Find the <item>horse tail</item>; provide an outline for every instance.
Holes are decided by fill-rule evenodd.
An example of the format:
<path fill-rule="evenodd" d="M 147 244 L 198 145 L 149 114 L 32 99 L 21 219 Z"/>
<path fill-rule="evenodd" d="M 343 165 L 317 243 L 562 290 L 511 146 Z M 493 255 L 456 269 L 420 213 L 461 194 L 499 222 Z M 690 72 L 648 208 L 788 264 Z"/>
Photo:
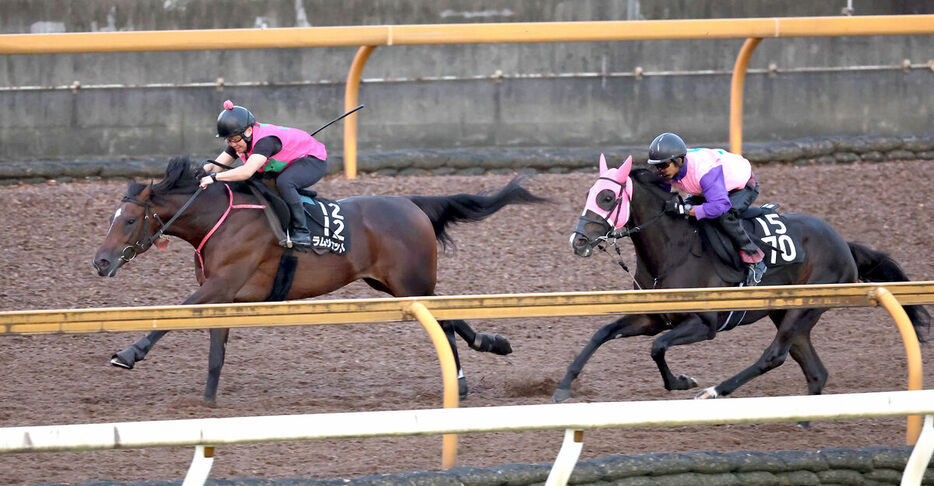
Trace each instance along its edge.
<path fill-rule="evenodd" d="M 447 226 L 453 223 L 464 222 L 474 222 L 482 220 L 510 204 L 525 204 L 545 202 L 550 200 L 532 194 L 520 185 L 524 177 L 516 176 L 507 185 L 495 193 L 463 194 L 444 196 L 425 196 L 411 195 L 406 197 L 418 206 L 431 220 L 437 240 L 446 248 L 448 244 L 453 244 L 453 240 L 447 232 Z"/>
<path fill-rule="evenodd" d="M 895 260 L 885 253 L 854 242 L 847 242 L 858 268 L 858 278 L 865 282 L 894 282 L 910 280 Z M 922 328 L 926 329 L 930 327 L 931 316 L 923 306 L 919 305 L 902 306 L 910 319 L 920 342 L 926 342 L 921 333 Z"/>

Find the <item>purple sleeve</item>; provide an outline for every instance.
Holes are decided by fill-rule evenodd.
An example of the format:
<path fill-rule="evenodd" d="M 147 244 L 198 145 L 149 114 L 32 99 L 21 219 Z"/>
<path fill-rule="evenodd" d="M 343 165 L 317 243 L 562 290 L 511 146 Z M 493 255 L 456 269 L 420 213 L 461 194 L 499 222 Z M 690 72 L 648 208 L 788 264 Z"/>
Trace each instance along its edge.
<path fill-rule="evenodd" d="M 728 211 L 731 207 L 731 203 L 728 196 L 724 181 L 723 171 L 721 166 L 717 166 L 712 169 L 700 179 L 700 184 L 703 191 L 703 195 L 706 200 L 706 203 L 694 207 L 696 218 L 701 219 L 705 218 L 712 219 L 717 218 Z"/>

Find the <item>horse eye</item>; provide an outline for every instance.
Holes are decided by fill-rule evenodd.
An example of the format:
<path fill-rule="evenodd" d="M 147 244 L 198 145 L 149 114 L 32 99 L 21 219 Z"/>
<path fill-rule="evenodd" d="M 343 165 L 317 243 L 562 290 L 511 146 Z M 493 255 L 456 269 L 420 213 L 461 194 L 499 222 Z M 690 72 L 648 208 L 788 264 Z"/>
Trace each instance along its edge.
<path fill-rule="evenodd" d="M 127 220 L 127 225 L 131 225 L 135 223 L 136 221 L 136 219 L 135 218 L 131 218 Z"/>
<path fill-rule="evenodd" d="M 610 210 L 616 201 L 616 194 L 609 190 L 602 190 L 597 196 L 596 200 L 598 207 L 604 210 Z"/>

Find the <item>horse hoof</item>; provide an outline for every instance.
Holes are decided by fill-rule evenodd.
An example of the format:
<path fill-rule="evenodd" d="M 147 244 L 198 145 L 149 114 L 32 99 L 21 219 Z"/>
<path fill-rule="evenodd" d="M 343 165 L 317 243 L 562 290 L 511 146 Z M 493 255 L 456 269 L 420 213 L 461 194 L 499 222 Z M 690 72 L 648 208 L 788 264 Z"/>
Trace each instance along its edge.
<path fill-rule="evenodd" d="M 512 351 L 511 346 L 507 339 L 499 335 L 494 335 L 486 333 L 477 333 L 473 343 L 468 344 L 472 349 L 483 352 L 491 352 L 498 355 L 509 355 Z"/>
<path fill-rule="evenodd" d="M 696 395 L 695 399 L 699 400 L 704 399 L 713 399 L 719 396 L 717 392 L 715 387 L 708 387 L 703 390 Z"/>
<path fill-rule="evenodd" d="M 552 397 L 552 403 L 560 403 L 565 401 L 571 398 L 572 394 L 571 390 L 568 388 L 558 388 L 554 393 Z"/>
<path fill-rule="evenodd" d="M 119 356 L 115 354 L 111 357 L 110 364 L 113 366 L 120 368 L 131 370 L 133 369 L 133 365 L 125 361 Z"/>
<path fill-rule="evenodd" d="M 685 375 L 680 375 L 674 379 L 666 389 L 670 391 L 675 390 L 687 390 L 698 386 L 698 382 L 692 377 Z"/>
<path fill-rule="evenodd" d="M 697 380 L 690 376 L 684 375 L 680 375 L 682 376 L 678 377 L 687 382 L 687 387 L 686 389 L 694 388 L 698 386 L 698 384 Z"/>
<path fill-rule="evenodd" d="M 491 350 L 494 354 L 501 355 L 507 355 L 513 352 L 510 344 L 507 339 L 499 335 L 493 336 L 494 342 Z"/>
<path fill-rule="evenodd" d="M 458 386 L 459 398 L 462 400 L 466 398 L 468 394 L 468 386 L 465 378 L 461 376 L 458 380 Z"/>

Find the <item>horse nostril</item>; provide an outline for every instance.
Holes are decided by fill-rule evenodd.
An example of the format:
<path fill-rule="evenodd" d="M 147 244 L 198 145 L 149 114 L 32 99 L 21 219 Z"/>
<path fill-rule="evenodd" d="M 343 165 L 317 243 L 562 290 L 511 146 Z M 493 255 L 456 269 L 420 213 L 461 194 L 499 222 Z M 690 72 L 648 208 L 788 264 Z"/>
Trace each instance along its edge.
<path fill-rule="evenodd" d="M 586 245 L 587 244 L 587 240 L 585 238 L 581 237 L 579 238 L 578 238 L 574 241 L 573 246 L 576 248 L 580 248 Z"/>

